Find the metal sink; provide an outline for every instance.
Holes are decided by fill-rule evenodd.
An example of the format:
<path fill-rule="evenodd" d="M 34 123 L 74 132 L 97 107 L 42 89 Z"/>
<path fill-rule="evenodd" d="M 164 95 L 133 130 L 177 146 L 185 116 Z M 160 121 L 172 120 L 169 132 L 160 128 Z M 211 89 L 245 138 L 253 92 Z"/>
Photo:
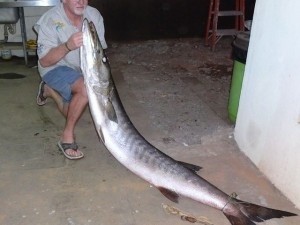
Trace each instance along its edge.
<path fill-rule="evenodd" d="M 0 0 L 0 24 L 14 24 L 18 22 L 19 18 L 18 8 L 20 7 L 24 7 L 43 6 L 53 6 L 60 2 L 60 0 Z"/>
<path fill-rule="evenodd" d="M 0 8 L 0 24 L 14 24 L 18 22 L 19 18 L 18 8 Z"/>
<path fill-rule="evenodd" d="M 25 7 L 42 6 L 54 6 L 60 2 L 60 0 L 0 0 L 0 8 L 15 7 Z"/>

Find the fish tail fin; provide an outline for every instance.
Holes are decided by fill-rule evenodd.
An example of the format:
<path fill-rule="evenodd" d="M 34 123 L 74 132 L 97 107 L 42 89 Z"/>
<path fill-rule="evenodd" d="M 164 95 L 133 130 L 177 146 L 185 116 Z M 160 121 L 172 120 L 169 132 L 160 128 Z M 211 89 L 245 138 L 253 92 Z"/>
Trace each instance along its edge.
<path fill-rule="evenodd" d="M 232 225 L 253 225 L 257 224 L 254 222 L 261 222 L 274 218 L 280 218 L 293 216 L 297 216 L 298 215 L 290 212 L 273 209 L 250 203 L 241 201 L 236 199 L 231 199 L 223 209 L 223 213 L 228 219 Z"/>

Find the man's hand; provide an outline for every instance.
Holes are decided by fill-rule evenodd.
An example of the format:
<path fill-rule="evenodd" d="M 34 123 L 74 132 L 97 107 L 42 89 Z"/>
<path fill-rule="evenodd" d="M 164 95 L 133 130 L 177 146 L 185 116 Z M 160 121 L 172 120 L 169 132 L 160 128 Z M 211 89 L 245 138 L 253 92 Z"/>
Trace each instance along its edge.
<path fill-rule="evenodd" d="M 83 34 L 82 32 L 78 32 L 76 33 L 71 36 L 70 37 L 67 42 L 66 41 L 67 46 L 71 51 L 76 49 L 82 46 L 83 42 Z"/>

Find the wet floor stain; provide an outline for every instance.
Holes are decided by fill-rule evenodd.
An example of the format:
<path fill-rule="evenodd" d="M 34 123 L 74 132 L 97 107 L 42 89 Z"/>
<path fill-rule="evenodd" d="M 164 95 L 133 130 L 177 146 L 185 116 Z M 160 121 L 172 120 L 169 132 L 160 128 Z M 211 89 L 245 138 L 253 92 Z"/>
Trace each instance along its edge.
<path fill-rule="evenodd" d="M 26 76 L 21 74 L 15 73 L 4 73 L 0 74 L 0 79 L 21 79 L 26 77 Z"/>

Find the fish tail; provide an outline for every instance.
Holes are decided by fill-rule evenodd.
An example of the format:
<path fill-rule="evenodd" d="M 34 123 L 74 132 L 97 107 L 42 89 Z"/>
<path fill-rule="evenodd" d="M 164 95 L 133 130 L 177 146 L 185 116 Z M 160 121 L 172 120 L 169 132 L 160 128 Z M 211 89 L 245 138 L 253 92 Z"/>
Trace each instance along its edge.
<path fill-rule="evenodd" d="M 236 199 L 230 199 L 230 201 L 224 206 L 223 210 L 222 210 L 224 214 L 228 219 L 232 225 L 253 225 L 257 224 L 254 222 L 261 222 L 274 218 L 280 218 L 293 216 L 297 216 L 298 215 L 290 212 L 273 209 L 250 203 L 241 201 Z"/>

